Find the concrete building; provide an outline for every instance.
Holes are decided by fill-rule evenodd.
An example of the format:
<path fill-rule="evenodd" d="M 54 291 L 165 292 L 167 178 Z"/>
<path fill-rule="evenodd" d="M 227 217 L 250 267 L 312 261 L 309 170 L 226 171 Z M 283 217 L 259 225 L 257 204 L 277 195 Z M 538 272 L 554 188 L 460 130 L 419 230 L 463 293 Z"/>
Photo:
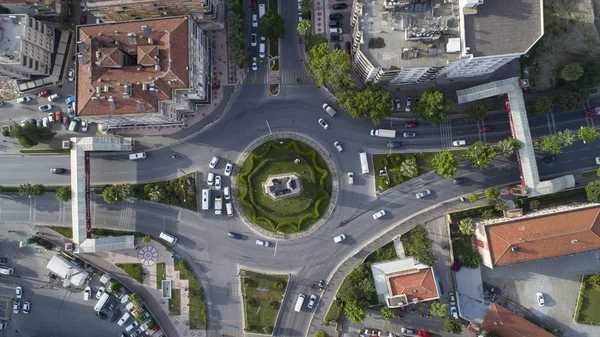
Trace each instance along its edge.
<path fill-rule="evenodd" d="M 184 123 L 188 114 L 194 114 L 199 104 L 210 104 L 210 96 L 212 72 L 210 65 L 211 49 L 204 31 L 189 17 L 168 18 L 134 21 L 121 23 L 78 26 L 77 39 L 76 114 L 98 123 L 104 131 L 112 128 L 179 125 Z"/>
<path fill-rule="evenodd" d="M 49 76 L 52 72 L 52 56 L 54 49 L 54 30 L 43 23 L 27 15 L 0 15 L 0 76 L 5 76 L 19 80 L 28 80 L 34 75 Z"/>
<path fill-rule="evenodd" d="M 388 307 L 393 308 L 403 307 L 411 304 L 438 299 L 440 292 L 438 288 L 438 283 L 432 267 L 417 263 L 412 257 L 374 264 L 371 268 L 377 295 L 380 303 L 385 303 Z"/>
<path fill-rule="evenodd" d="M 382 0 L 372 1 L 354 0 L 352 10 L 351 29 L 353 49 L 353 69 L 365 83 L 379 83 L 385 85 L 403 85 L 429 82 L 438 78 L 457 79 L 489 75 L 512 60 L 527 52 L 543 35 L 543 4 L 541 0 L 512 0 L 500 1 L 496 0 L 422 1 Z"/>
<path fill-rule="evenodd" d="M 100 19 L 104 22 L 119 22 L 155 18 L 189 15 L 194 15 L 194 18 L 197 22 L 206 24 L 218 21 L 218 2 L 214 0 L 142 0 L 86 0 L 85 5 L 89 13 Z"/>
<path fill-rule="evenodd" d="M 54 15 L 58 15 L 63 10 L 65 10 L 65 6 L 67 5 L 67 1 L 55 1 L 33 0 L 0 0 L 0 7 L 5 8 L 7 12 L 18 14 L 26 14 L 32 16 Z"/>

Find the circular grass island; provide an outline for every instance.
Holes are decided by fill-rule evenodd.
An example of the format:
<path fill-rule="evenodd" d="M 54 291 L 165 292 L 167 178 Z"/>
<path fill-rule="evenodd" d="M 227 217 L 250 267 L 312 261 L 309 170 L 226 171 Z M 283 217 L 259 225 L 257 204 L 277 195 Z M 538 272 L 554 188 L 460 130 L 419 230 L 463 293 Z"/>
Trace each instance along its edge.
<path fill-rule="evenodd" d="M 332 188 L 332 179 L 327 164 L 320 154 L 313 148 L 305 143 L 290 139 L 274 139 L 257 146 L 246 158 L 240 167 L 236 187 L 239 200 L 248 221 L 268 231 L 288 234 L 308 230 L 325 213 L 329 205 Z"/>

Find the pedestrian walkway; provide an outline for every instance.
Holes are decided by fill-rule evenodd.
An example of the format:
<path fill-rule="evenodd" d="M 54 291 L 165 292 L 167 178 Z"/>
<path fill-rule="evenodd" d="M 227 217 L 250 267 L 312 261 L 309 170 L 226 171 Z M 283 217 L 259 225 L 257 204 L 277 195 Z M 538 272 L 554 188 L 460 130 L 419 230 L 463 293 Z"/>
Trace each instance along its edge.
<path fill-rule="evenodd" d="M 440 148 L 443 149 L 452 147 L 452 139 L 451 118 L 450 120 L 449 118 L 439 122 L 440 134 Z"/>

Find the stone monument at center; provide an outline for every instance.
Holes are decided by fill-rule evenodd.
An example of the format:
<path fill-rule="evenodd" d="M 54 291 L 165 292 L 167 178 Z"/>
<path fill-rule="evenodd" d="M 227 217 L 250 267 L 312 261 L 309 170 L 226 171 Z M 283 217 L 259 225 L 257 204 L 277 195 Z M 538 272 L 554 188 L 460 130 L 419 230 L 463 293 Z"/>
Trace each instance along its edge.
<path fill-rule="evenodd" d="M 263 184 L 265 191 L 271 198 L 276 199 L 286 198 L 290 197 L 295 196 L 302 192 L 302 187 L 301 180 L 299 175 L 295 173 L 286 173 L 288 174 L 275 175 L 271 175 L 267 177 L 267 181 Z"/>

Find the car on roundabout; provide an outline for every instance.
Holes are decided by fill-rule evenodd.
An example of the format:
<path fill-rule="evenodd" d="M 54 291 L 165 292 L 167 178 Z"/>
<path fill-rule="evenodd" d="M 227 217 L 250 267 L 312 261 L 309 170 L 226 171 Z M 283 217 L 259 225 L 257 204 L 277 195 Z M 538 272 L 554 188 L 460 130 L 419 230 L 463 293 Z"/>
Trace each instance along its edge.
<path fill-rule="evenodd" d="M 377 220 L 378 219 L 379 219 L 384 216 L 385 216 L 386 213 L 385 210 L 381 210 L 377 212 L 372 215 L 373 219 Z"/>
<path fill-rule="evenodd" d="M 343 149 L 339 141 L 335 141 L 334 144 L 334 145 L 338 151 L 338 152 L 342 152 L 343 150 Z"/>
<path fill-rule="evenodd" d="M 255 243 L 260 246 L 269 247 L 269 245 L 270 245 L 268 241 L 264 241 L 257 239 Z"/>
<path fill-rule="evenodd" d="M 354 174 L 353 172 L 349 172 L 347 173 L 348 183 L 349 185 L 353 185 L 354 183 Z"/>
<path fill-rule="evenodd" d="M 323 128 L 323 129 L 327 130 L 329 128 L 329 124 L 322 118 L 321 117 L 318 121 L 318 122 Z"/>
<path fill-rule="evenodd" d="M 545 299 L 543 293 L 539 292 L 536 293 L 536 298 L 539 306 L 545 306 Z"/>
<path fill-rule="evenodd" d="M 415 195 L 416 198 L 419 199 L 423 198 L 430 195 L 431 194 L 431 190 L 429 189 L 427 189 L 423 191 L 416 194 Z"/>
<path fill-rule="evenodd" d="M 227 163 L 225 167 L 225 168 L 224 172 L 225 176 L 231 176 L 233 165 L 234 164 L 228 163 Z"/>
<path fill-rule="evenodd" d="M 341 235 L 334 237 L 334 243 L 339 243 L 345 240 L 346 238 L 345 234 L 341 234 Z"/>

